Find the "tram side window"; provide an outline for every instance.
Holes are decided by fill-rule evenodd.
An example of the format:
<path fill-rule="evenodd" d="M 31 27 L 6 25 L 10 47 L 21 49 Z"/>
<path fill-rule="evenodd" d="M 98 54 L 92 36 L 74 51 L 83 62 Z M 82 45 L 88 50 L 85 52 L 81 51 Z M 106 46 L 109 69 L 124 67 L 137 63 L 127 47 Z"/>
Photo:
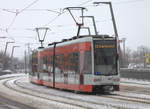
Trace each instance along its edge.
<path fill-rule="evenodd" d="M 43 58 L 43 64 L 46 64 L 47 66 L 48 62 L 48 58 L 49 57 L 45 56 Z"/>
<path fill-rule="evenodd" d="M 54 64 L 53 63 L 53 56 L 50 56 L 50 65 Z"/>
<path fill-rule="evenodd" d="M 48 56 L 44 56 L 43 59 L 43 70 L 47 71 L 48 70 L 48 66 L 49 62 Z"/>
<path fill-rule="evenodd" d="M 38 64 L 39 72 L 43 72 L 43 58 L 40 58 L 40 60 Z"/>
<path fill-rule="evenodd" d="M 55 62 L 56 67 L 62 68 L 62 67 L 64 63 L 64 55 L 62 54 L 58 55 L 56 55 Z"/>
<path fill-rule="evenodd" d="M 92 72 L 92 62 L 91 51 L 85 51 L 85 55 L 84 64 L 84 74 L 91 74 Z"/>
<path fill-rule="evenodd" d="M 37 66 L 38 62 L 37 57 L 32 57 L 32 61 L 31 59 L 32 63 L 31 61 L 32 67 L 32 72 L 34 72 L 32 73 L 37 72 Z"/>
<path fill-rule="evenodd" d="M 75 71 L 77 73 L 79 73 L 79 53 L 77 52 L 73 53 L 70 53 L 68 57 L 69 57 L 69 66 L 70 70 Z"/>
<path fill-rule="evenodd" d="M 29 61 L 30 66 L 29 64 L 30 67 L 29 68 L 32 72 L 33 73 L 37 72 L 37 68 L 38 62 L 37 52 L 33 52 L 32 57 L 31 59 L 30 57 L 30 63 Z"/>
<path fill-rule="evenodd" d="M 55 58 L 55 70 L 56 74 L 58 74 L 63 73 L 64 69 L 64 54 L 58 54 L 60 55 L 56 55 Z"/>

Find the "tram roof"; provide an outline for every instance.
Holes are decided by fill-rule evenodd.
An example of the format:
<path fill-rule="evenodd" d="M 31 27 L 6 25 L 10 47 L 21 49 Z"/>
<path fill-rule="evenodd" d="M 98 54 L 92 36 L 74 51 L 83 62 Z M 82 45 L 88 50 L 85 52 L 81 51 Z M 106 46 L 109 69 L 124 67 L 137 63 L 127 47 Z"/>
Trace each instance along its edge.
<path fill-rule="evenodd" d="M 45 48 L 42 48 L 38 47 L 40 48 L 39 51 L 42 51 L 53 47 L 54 45 L 54 43 L 55 43 L 57 47 L 60 46 L 68 45 L 77 43 L 86 42 L 90 42 L 94 39 L 92 38 L 97 39 L 101 40 L 99 39 L 103 40 L 107 39 L 108 41 L 108 39 L 113 40 L 115 39 L 115 37 L 111 37 L 108 35 L 86 35 L 82 36 L 78 36 L 80 37 L 75 36 L 71 38 L 67 39 L 62 39 L 62 41 L 58 42 L 54 42 L 47 45 L 49 46 Z"/>

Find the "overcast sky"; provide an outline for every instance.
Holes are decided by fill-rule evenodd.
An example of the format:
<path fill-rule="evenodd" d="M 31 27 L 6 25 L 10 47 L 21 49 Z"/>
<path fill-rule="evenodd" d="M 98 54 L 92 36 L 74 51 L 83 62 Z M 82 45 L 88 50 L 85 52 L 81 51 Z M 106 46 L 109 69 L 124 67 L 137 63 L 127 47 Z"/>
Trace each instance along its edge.
<path fill-rule="evenodd" d="M 21 47 L 15 49 L 14 56 L 21 58 L 24 54 L 24 50 L 27 49 L 27 43 L 31 43 L 30 44 L 31 49 L 35 49 L 38 45 L 38 40 L 36 32 L 35 33 L 34 28 L 39 27 L 48 27 L 51 29 L 48 33 L 45 40 L 45 47 L 49 43 L 55 41 L 60 41 L 65 38 L 69 38 L 76 35 L 77 31 L 77 27 L 76 27 L 75 23 L 67 11 L 64 11 L 65 13 L 61 14 L 57 13 L 62 12 L 65 7 L 78 6 L 82 6 L 87 8 L 87 11 L 84 12 L 84 15 L 91 15 L 95 17 L 97 27 L 99 34 L 107 34 L 112 35 L 114 34 L 113 30 L 112 25 L 109 9 L 107 6 L 102 5 L 98 6 L 95 6 L 91 3 L 98 1 L 103 1 L 101 0 L 0 0 L 0 37 L 4 36 L 8 37 L 10 38 L 2 39 L 0 38 L 0 50 L 4 50 L 5 44 L 7 41 L 11 41 L 15 40 L 15 44 L 9 44 L 7 53 L 11 53 L 12 46 L 17 45 Z M 149 14 L 150 6 L 150 0 L 110 0 L 112 1 L 117 27 L 120 39 L 122 38 L 126 38 L 126 46 L 134 50 L 139 46 L 142 45 L 150 47 L 150 20 L 150 12 Z M 90 27 L 92 35 L 94 34 L 94 30 L 90 19 L 85 19 L 85 26 Z M 80 11 L 73 11 L 73 13 L 78 20 L 78 16 L 80 16 Z M 83 30 L 82 29 L 81 34 L 88 34 L 87 31 Z M 17 14 L 17 12 L 21 12 Z M 51 11 L 58 11 L 54 12 Z M 105 1 L 107 0 L 102 0 Z"/>

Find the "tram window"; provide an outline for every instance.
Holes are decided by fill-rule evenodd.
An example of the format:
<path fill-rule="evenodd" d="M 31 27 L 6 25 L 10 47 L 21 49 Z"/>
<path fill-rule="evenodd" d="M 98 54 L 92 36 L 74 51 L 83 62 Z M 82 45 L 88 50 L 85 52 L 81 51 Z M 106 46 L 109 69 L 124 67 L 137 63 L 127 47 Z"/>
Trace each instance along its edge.
<path fill-rule="evenodd" d="M 58 55 L 56 55 L 55 60 L 56 67 L 62 67 L 62 66 L 64 63 L 64 55 L 62 54 Z"/>
<path fill-rule="evenodd" d="M 50 59 L 50 63 L 52 66 L 53 62 L 53 56 L 51 56 Z"/>
<path fill-rule="evenodd" d="M 83 67 L 84 63 L 84 55 L 82 53 L 80 56 L 80 65 L 81 69 L 80 67 L 81 71 L 82 73 L 84 69 L 83 70 L 84 66 Z"/>
<path fill-rule="evenodd" d="M 38 64 L 39 72 L 43 72 L 43 58 L 40 58 L 40 60 Z"/>
<path fill-rule="evenodd" d="M 47 56 L 47 64 L 50 64 L 50 58 L 51 57 Z"/>
<path fill-rule="evenodd" d="M 46 64 L 47 66 L 48 62 L 48 56 L 44 56 L 43 59 L 43 64 Z"/>
<path fill-rule="evenodd" d="M 64 54 L 57 54 L 55 57 L 55 71 L 58 75 L 58 73 L 63 73 L 64 69 L 65 69 L 64 58 Z"/>
<path fill-rule="evenodd" d="M 116 41 L 114 40 L 101 40 L 103 41 L 98 40 L 94 40 L 94 59 L 95 65 L 112 65 L 116 63 L 116 44 L 115 46 Z"/>
<path fill-rule="evenodd" d="M 69 58 L 69 69 L 76 72 L 77 73 L 79 73 L 79 53 L 77 52 L 73 53 L 70 53 L 68 57 L 66 58 Z"/>
<path fill-rule="evenodd" d="M 37 70 L 38 66 L 37 68 L 38 63 L 38 59 L 37 52 L 33 52 L 32 54 L 32 58 L 30 60 L 30 64 L 32 65 L 28 65 L 31 67 L 28 69 L 32 70 L 32 74 L 38 71 Z"/>
<path fill-rule="evenodd" d="M 95 56 L 94 54 L 95 60 L 95 64 L 98 65 L 110 65 L 115 64 L 115 58 L 116 60 L 115 53 L 115 49 L 104 49 L 100 50 L 102 49 L 99 49 L 95 50 Z"/>
<path fill-rule="evenodd" d="M 91 57 L 92 59 L 91 55 L 91 51 L 85 51 L 84 55 L 85 53 L 84 66 L 84 74 L 91 74 L 92 72 L 92 61 Z"/>

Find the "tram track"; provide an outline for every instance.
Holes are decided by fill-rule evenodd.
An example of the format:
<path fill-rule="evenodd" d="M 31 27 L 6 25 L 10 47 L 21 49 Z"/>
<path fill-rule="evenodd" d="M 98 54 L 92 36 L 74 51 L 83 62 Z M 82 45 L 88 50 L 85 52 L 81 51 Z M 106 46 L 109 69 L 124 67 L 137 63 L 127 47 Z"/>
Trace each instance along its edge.
<path fill-rule="evenodd" d="M 138 98 L 139 97 L 123 96 L 123 95 L 116 95 L 116 94 L 113 94 L 113 95 L 105 95 L 103 96 L 101 95 L 101 97 L 113 98 L 113 99 L 120 99 L 120 100 L 125 100 L 125 101 L 140 102 L 140 103 L 146 103 L 146 104 L 150 104 L 150 99 L 146 99 L 145 97 L 143 100 L 142 98 Z M 60 96 L 61 95 L 51 94 L 51 95 L 54 95 L 54 96 L 59 96 L 59 97 L 67 98 L 67 99 L 73 99 L 73 100 L 77 100 L 69 97 Z M 17 80 L 14 82 L 16 85 L 20 87 L 25 88 L 25 87 L 21 86 L 17 82 Z M 26 89 L 31 90 L 31 89 L 28 88 L 26 87 Z M 44 94 L 50 94 L 50 93 L 44 93 Z M 36 90 L 32 90 L 32 91 L 36 91 Z M 88 102 L 88 103 L 91 103 L 91 102 Z M 97 103 L 94 103 L 94 104 L 97 104 Z M 84 101 L 82 100 L 82 102 Z M 41 93 L 41 92 L 38 92 Z M 42 92 L 43 93 L 43 92 Z M 78 99 L 79 100 L 79 99 Z M 80 101 L 81 101 L 81 100 Z M 87 102 L 87 101 L 86 101 Z M 102 104 L 101 104 L 102 105 Z M 103 105 L 104 105 L 104 104 Z"/>
<path fill-rule="evenodd" d="M 134 102 L 138 102 L 148 104 L 150 104 L 150 94 L 147 93 L 145 94 L 146 93 L 138 90 L 137 92 L 136 87 L 138 89 L 141 87 L 132 86 L 132 89 L 134 89 L 134 91 L 125 89 L 122 90 L 124 91 L 116 92 L 114 94 L 114 92 L 109 95 L 105 95 L 105 97 L 117 99 L 130 101 Z M 136 95 L 140 95 L 141 94 L 145 96 L 149 96 L 149 98 L 147 98 L 139 96 L 134 96 Z M 142 85 L 140 84 L 138 83 L 138 85 Z M 147 88 L 146 85 L 145 88 Z M 99 95 L 102 96 L 104 95 Z M 135 82 L 134 84 L 136 84 Z"/>
<path fill-rule="evenodd" d="M 97 103 L 92 101 L 84 100 L 76 98 L 67 97 L 62 95 L 58 95 L 53 93 L 49 93 L 38 91 L 39 90 L 29 88 L 24 86 L 20 84 L 19 83 L 20 77 L 19 79 L 17 78 L 18 79 L 13 80 L 15 79 L 8 80 L 4 82 L 4 85 L 8 88 L 17 92 L 25 94 L 36 97 L 47 100 L 52 101 L 53 101 L 69 105 L 86 109 L 92 109 L 95 107 L 86 105 L 87 104 L 99 106 L 106 106 L 110 107 L 114 109 L 121 109 L 122 107 L 116 105 L 103 103 Z M 115 94 L 110 94 L 112 95 L 90 95 L 96 97 L 101 97 L 114 99 L 119 100 L 127 101 L 139 103 L 150 104 L 150 99 L 144 98 L 134 97 Z M 22 89 L 24 90 L 20 90 L 16 88 L 12 87 L 11 86 L 9 83 L 10 81 L 14 81 L 13 84 L 17 87 L 21 89 Z M 53 99 L 57 97 L 62 98 L 63 98 L 63 100 L 57 99 Z M 51 97 L 51 98 L 43 96 L 44 95 L 50 95 Z M 123 109 L 130 109 L 132 108 L 127 108 L 123 107 Z M 81 103 L 76 103 L 76 102 L 80 102 Z"/>
<path fill-rule="evenodd" d="M 23 76 L 21 75 L 17 75 L 9 76 L 11 75 L 7 76 L 4 76 L 3 78 L 3 75 L 0 79 L 0 81 L 6 79 L 17 77 Z"/>
<path fill-rule="evenodd" d="M 73 103 L 66 102 L 65 100 L 63 101 L 54 99 L 46 98 L 48 97 L 43 97 L 39 95 L 32 93 L 31 95 L 31 93 L 20 90 L 18 90 L 14 88 L 9 85 L 8 86 L 8 82 L 11 80 L 8 80 L 4 82 L 4 86 L 14 91 L 25 94 L 32 96 L 37 97 L 41 99 L 50 100 L 48 101 L 53 101 L 65 104 L 72 105 L 72 106 L 79 107 L 85 109 L 92 109 L 96 107 L 94 107 L 90 106 L 92 107 L 87 107 L 88 105 L 87 106 L 84 104 L 89 104 L 89 103 L 93 105 L 101 106 L 104 105 L 102 106 L 107 106 L 107 105 L 102 103 L 88 102 L 83 100 L 75 99 L 68 98 L 63 96 L 53 95 L 49 93 L 47 94 L 50 94 L 52 96 L 63 97 L 64 100 L 64 98 L 70 100 L 68 101 L 72 100 L 76 102 L 75 103 L 71 102 Z M 15 80 L 14 83 L 15 85 L 20 87 L 21 88 L 31 91 L 32 91 L 39 93 L 46 94 L 48 93 L 44 93 L 34 90 L 24 87 L 21 86 L 17 84 L 17 80 Z M 120 109 L 120 107 L 111 105 L 108 105 L 108 107 L 112 107 L 114 109 Z M 77 101 L 81 103 L 80 104 L 76 104 Z"/>
<path fill-rule="evenodd" d="M 122 100 L 128 101 L 141 103 L 150 104 L 150 99 L 137 97 L 129 96 L 116 94 L 113 94 L 109 95 L 101 95 L 99 96 L 110 98 Z"/>
<path fill-rule="evenodd" d="M 149 96 L 150 96 L 150 86 L 147 84 L 148 85 L 144 84 L 145 85 L 138 83 L 136 84 L 135 82 L 134 84 L 130 83 L 132 84 L 128 83 L 123 84 L 125 83 L 121 84 L 120 85 L 120 89 L 127 93 L 132 93 L 130 92 L 137 94 L 145 94 Z"/>
<path fill-rule="evenodd" d="M 124 81 L 122 82 L 121 83 L 121 84 L 125 84 L 123 83 L 127 84 L 140 85 L 146 86 L 149 85 L 145 83 L 141 83 L 135 82 L 137 83 L 133 82 L 130 82 Z"/>
<path fill-rule="evenodd" d="M 36 97 L 48 100 L 57 102 L 66 104 L 75 106 L 87 109 L 92 109 L 96 107 L 90 106 L 88 106 L 88 104 L 93 105 L 98 107 L 99 106 L 105 106 L 110 107 L 114 109 L 119 109 L 123 107 L 121 107 L 116 105 L 103 103 L 98 103 L 90 101 L 78 99 L 67 97 L 54 94 L 50 93 L 43 93 L 43 92 L 32 89 L 25 87 L 24 87 L 17 83 L 17 81 L 20 79 L 18 79 L 14 81 L 14 83 L 16 86 L 26 90 L 29 90 L 27 91 L 18 90 L 14 88 L 9 86 L 8 83 L 10 81 L 5 81 L 4 85 L 8 88 L 9 88 L 20 93 L 22 93 L 33 96 L 37 96 Z M 59 97 L 65 99 L 67 100 L 58 100 L 50 98 L 44 97 L 40 95 L 35 94 L 35 91 L 37 93 L 41 93 L 45 95 L 50 95 L 55 97 Z M 75 102 L 80 102 L 79 104 Z M 128 108 L 123 108 L 126 109 L 130 109 Z M 30 92 L 34 92 L 34 93 L 30 93 Z M 73 102 L 70 102 L 71 101 Z"/>
<path fill-rule="evenodd" d="M 7 108 L 12 109 L 34 109 L 34 108 L 28 105 L 21 103 L 9 98 L 4 92 L 3 94 L 3 88 L 1 87 L 3 87 L 1 83 L 3 81 L 9 79 L 21 77 L 21 76 L 25 74 L 19 74 L 15 75 L 11 74 L 10 75 L 6 75 L 0 76 L 0 83 L 1 85 L 0 90 L 1 88 L 0 93 L 0 109 L 2 108 L 9 109 Z"/>
<path fill-rule="evenodd" d="M 150 97 L 149 99 L 147 98 L 143 98 L 139 97 L 129 96 L 121 94 L 116 93 L 118 94 L 115 93 L 116 94 L 111 93 L 113 94 L 103 95 L 96 94 L 98 95 L 98 96 L 110 98 L 122 100 L 128 101 L 137 102 L 148 104 L 150 104 Z M 16 79 L 15 84 L 18 85 L 20 87 L 24 88 L 26 88 L 18 84 Z M 61 96 L 59 95 L 59 97 L 63 97 L 65 96 Z M 51 94 L 49 93 L 44 93 L 47 94 Z M 25 89 L 29 89 L 29 88 L 26 87 L 27 88 Z M 37 90 L 32 90 L 35 91 Z M 57 96 L 58 96 L 58 95 L 54 95 Z M 41 93 L 40 91 L 39 93 Z M 32 89 L 30 89 L 30 90 L 31 90 Z M 128 92 L 129 92 L 129 91 L 128 90 Z M 137 94 L 138 94 L 138 93 L 137 92 Z M 68 99 L 69 99 L 69 98 L 68 97 Z"/>

